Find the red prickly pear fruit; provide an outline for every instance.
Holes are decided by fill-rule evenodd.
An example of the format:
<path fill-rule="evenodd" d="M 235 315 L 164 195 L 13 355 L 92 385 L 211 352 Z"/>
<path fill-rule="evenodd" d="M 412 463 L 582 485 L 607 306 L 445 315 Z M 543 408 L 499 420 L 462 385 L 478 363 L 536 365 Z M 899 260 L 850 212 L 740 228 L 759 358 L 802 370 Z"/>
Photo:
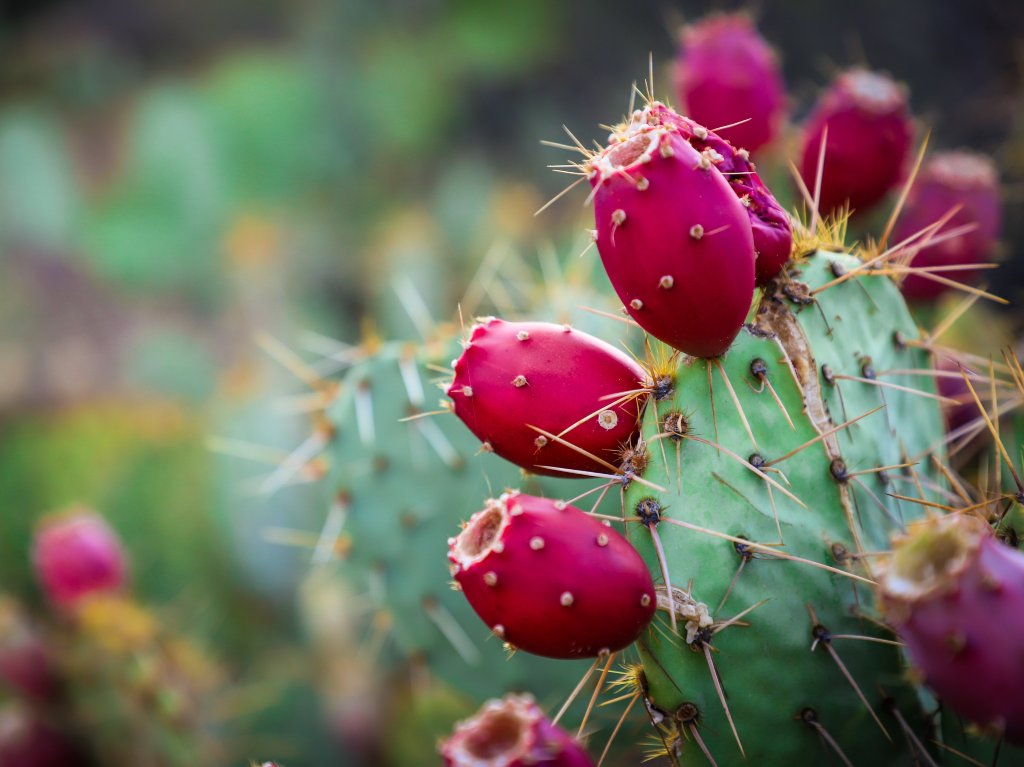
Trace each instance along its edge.
<path fill-rule="evenodd" d="M 961 206 L 944 227 L 943 232 L 969 224 L 976 228 L 944 241 L 922 247 L 913 258 L 912 267 L 968 265 L 966 269 L 943 272 L 938 275 L 959 282 L 974 282 L 980 272 L 968 266 L 985 261 L 993 249 L 999 236 L 1001 223 L 1000 197 L 997 171 L 993 162 L 983 155 L 965 151 L 953 151 L 934 155 L 925 164 L 911 189 L 903 212 L 896 226 L 893 241 L 898 242 L 934 223 L 957 206 Z M 902 292 L 910 299 L 931 300 L 950 288 L 945 284 L 910 273 L 902 283 Z"/>
<path fill-rule="evenodd" d="M 703 153 L 710 149 L 723 159 L 717 163 L 718 170 L 727 178 L 732 189 L 746 209 L 750 222 L 756 257 L 756 283 L 764 286 L 779 273 L 788 261 L 792 250 L 792 229 L 789 217 L 759 176 L 747 150 L 737 149 L 728 141 L 688 117 L 680 115 L 664 105 L 655 101 L 647 110 L 650 119 L 673 127 L 699 152 Z"/>
<path fill-rule="evenodd" d="M 449 554 L 454 577 L 474 610 L 495 634 L 520 650 L 555 658 L 594 657 L 619 650 L 631 644 L 652 620 L 656 606 L 654 586 L 643 559 L 623 536 L 593 517 L 566 503 L 512 492 L 487 501 L 484 509 L 474 514 L 458 536 L 449 540 Z"/>
<path fill-rule="evenodd" d="M 756 255 L 748 213 L 719 167 L 726 157 L 710 147 L 701 152 L 689 143 L 675 119 L 679 116 L 657 103 L 633 114 L 629 124 L 611 136 L 609 146 L 588 161 L 596 221 L 596 242 L 608 277 L 631 317 L 649 333 L 683 352 L 700 358 L 723 355 L 741 328 L 752 301 Z"/>
<path fill-rule="evenodd" d="M 566 473 L 539 466 L 607 473 L 608 467 L 531 427 L 540 428 L 602 460 L 612 461 L 621 445 L 634 442 L 643 405 L 644 370 L 632 358 L 612 345 L 569 326 L 538 322 L 509 322 L 487 317 L 474 326 L 461 357 L 454 363 L 455 377 L 447 391 L 457 415 L 488 449 L 521 467 L 539 474 L 566 477 Z M 638 392 L 623 402 L 624 392 Z"/>
<path fill-rule="evenodd" d="M 490 700 L 472 717 L 457 724 L 451 737 L 439 747 L 446 767 L 593 767 L 593 762 L 575 738 L 549 721 L 531 696 L 510 694 L 500 700 Z"/>
<path fill-rule="evenodd" d="M 785 87 L 778 59 L 773 49 L 758 32 L 749 16 L 739 13 L 712 15 L 683 28 L 675 69 L 676 91 L 680 102 L 689 115 L 704 125 L 729 127 L 727 135 L 732 143 L 752 151 L 771 142 L 779 133 L 786 109 Z"/>
<path fill-rule="evenodd" d="M 55 669 L 48 649 L 42 637 L 24 613 L 13 600 L 0 596 L 0 689 L 5 687 L 23 697 L 38 702 L 45 702 L 53 699 L 59 688 Z"/>
<path fill-rule="evenodd" d="M 4 767 L 65 767 L 89 763 L 70 739 L 34 714 L 16 705 L 8 705 L 0 709 L 0 764 Z"/>
<path fill-rule="evenodd" d="M 820 147 L 827 127 L 827 135 L 819 204 L 820 212 L 827 213 L 847 203 L 853 211 L 863 211 L 877 203 L 904 178 L 912 146 L 914 131 L 905 89 L 884 74 L 854 68 L 841 74 L 824 93 L 804 126 L 800 156 L 800 174 L 807 188 L 813 192 L 818 172 Z"/>
<path fill-rule="evenodd" d="M 905 538 L 897 540 L 879 586 L 880 604 L 883 614 L 905 644 L 913 662 L 923 673 L 926 682 L 952 711 L 983 727 L 992 727 L 1012 742 L 1024 742 L 1024 697 L 1020 694 L 1024 681 L 1024 554 L 1000 542 L 986 523 L 965 513 L 916 523 Z"/>
<path fill-rule="evenodd" d="M 747 150 L 737 149 L 728 141 L 689 118 L 677 114 L 663 105 L 655 104 L 649 110 L 666 124 L 673 125 L 697 151 L 703 153 L 710 149 L 723 159 L 717 164 L 718 169 L 727 179 L 732 189 L 746 209 L 750 223 L 756 256 L 756 283 L 763 286 L 777 275 L 789 260 L 792 249 L 792 229 L 789 217 L 759 176 Z"/>
<path fill-rule="evenodd" d="M 85 598 L 93 595 L 117 592 L 124 586 L 127 572 L 126 558 L 120 540 L 104 519 L 92 511 L 79 508 L 44 520 L 37 530 L 33 546 L 33 562 L 38 580 L 51 603 L 62 608 L 73 608 Z"/>

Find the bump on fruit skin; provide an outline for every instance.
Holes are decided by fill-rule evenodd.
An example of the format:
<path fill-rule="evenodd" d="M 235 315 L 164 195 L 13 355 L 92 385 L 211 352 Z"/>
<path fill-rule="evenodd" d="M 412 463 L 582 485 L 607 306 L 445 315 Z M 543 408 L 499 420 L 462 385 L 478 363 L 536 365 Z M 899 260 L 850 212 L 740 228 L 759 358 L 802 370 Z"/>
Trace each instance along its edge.
<path fill-rule="evenodd" d="M 449 560 L 455 565 L 453 575 L 472 607 L 494 633 L 518 649 L 552 658 L 593 657 L 622 649 L 634 641 L 652 619 L 656 608 L 653 582 L 641 557 L 621 534 L 571 505 L 512 491 L 490 501 L 472 517 L 459 536 L 450 540 Z"/>
<path fill-rule="evenodd" d="M 726 159 L 713 149 L 698 151 L 672 123 L 650 108 L 634 113 L 629 124 L 612 135 L 610 145 L 590 161 L 598 249 L 610 280 L 630 316 L 652 335 L 686 353 L 700 358 L 723 355 L 743 324 L 753 297 L 756 254 L 748 213 L 718 166 Z M 671 288 L 664 288 L 665 277 L 671 277 Z"/>
<path fill-rule="evenodd" d="M 589 457 L 534 430 L 534 426 L 557 436 L 582 419 L 587 418 L 562 438 L 602 460 L 610 461 L 620 445 L 633 442 L 638 428 L 638 420 L 645 398 L 638 396 L 616 405 L 616 395 L 643 387 L 644 370 L 625 353 L 597 338 L 567 326 L 537 322 L 508 322 L 490 317 L 475 325 L 461 357 L 455 362 L 455 379 L 447 391 L 454 404 L 454 412 L 481 441 L 488 444 L 496 454 L 534 473 L 565 477 L 566 473 L 539 467 L 545 465 L 579 470 L 607 472 L 607 467 Z"/>
<path fill-rule="evenodd" d="M 127 561 L 119 539 L 114 531 L 101 516 L 89 510 L 76 508 L 62 514 L 44 519 L 37 530 L 33 546 L 33 564 L 40 584 L 51 603 L 64 608 L 73 608 L 84 599 L 93 595 L 114 593 L 122 589 L 127 578 Z"/>
<path fill-rule="evenodd" d="M 965 151 L 937 153 L 927 160 L 910 191 L 906 205 L 894 231 L 893 242 L 899 242 L 933 223 L 957 206 L 962 206 L 941 230 L 946 231 L 966 225 L 975 225 L 974 229 L 942 242 L 921 248 L 914 257 L 911 266 L 920 267 L 975 264 L 985 261 L 992 252 L 1000 233 L 1001 217 L 998 176 L 994 163 L 985 156 Z M 900 287 L 909 299 L 930 300 L 950 289 L 947 285 L 910 273 Z M 967 269 L 944 272 L 941 276 L 960 282 L 974 283 L 979 274 L 979 270 Z"/>
<path fill-rule="evenodd" d="M 726 126 L 744 120 L 748 121 L 729 128 L 727 135 L 733 144 L 753 151 L 770 142 L 777 136 L 786 111 L 785 87 L 778 59 L 772 48 L 757 31 L 749 16 L 740 13 L 712 15 L 684 28 L 675 69 L 676 90 L 680 103 L 694 119 L 708 126 Z"/>
<path fill-rule="evenodd" d="M 804 126 L 799 165 L 800 175 L 809 190 L 815 189 L 820 145 L 827 125 L 827 141 L 819 207 L 824 214 L 848 203 L 852 210 L 862 212 L 878 202 L 903 179 L 910 156 L 914 133 L 907 98 L 903 88 L 884 74 L 855 69 L 841 73 L 822 96 Z"/>
<path fill-rule="evenodd" d="M 490 700 L 473 717 L 457 724 L 451 737 L 439 747 L 446 767 L 593 767 L 593 762 L 579 743 L 568 733 L 551 723 L 530 696 L 511 694 L 500 700 Z"/>
<path fill-rule="evenodd" d="M 945 706 L 967 720 L 1002 734 L 1011 742 L 1024 743 L 1024 594 L 1024 554 L 998 540 L 987 523 L 963 513 L 917 523 L 907 537 L 896 540 L 893 554 L 879 587 L 879 600 L 885 616 L 905 644 L 913 662 L 923 672 L 926 684 L 939 695 Z"/>

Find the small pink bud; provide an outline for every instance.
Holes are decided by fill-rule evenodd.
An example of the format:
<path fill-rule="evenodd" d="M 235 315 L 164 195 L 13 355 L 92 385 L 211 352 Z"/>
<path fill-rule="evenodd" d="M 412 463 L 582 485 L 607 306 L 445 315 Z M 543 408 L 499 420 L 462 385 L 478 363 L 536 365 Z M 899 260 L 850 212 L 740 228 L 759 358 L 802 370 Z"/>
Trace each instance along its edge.
<path fill-rule="evenodd" d="M 38 580 L 47 596 L 53 604 L 67 608 L 72 607 L 89 595 L 116 592 L 122 588 L 126 579 L 127 563 L 119 538 L 103 518 L 91 511 L 79 508 L 45 520 L 38 526 L 33 548 L 33 561 Z"/>

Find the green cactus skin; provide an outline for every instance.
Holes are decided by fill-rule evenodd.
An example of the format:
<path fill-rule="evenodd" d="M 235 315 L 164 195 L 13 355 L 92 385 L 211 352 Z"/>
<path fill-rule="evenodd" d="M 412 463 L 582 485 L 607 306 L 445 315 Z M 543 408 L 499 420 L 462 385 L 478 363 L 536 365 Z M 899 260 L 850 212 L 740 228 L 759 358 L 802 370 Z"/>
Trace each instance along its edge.
<path fill-rule="evenodd" d="M 809 292 L 862 263 L 851 255 L 821 251 L 806 258 L 768 290 L 753 325 L 742 333 L 724 358 L 709 361 L 685 359 L 675 371 L 674 390 L 649 405 L 643 422 L 650 460 L 642 478 L 666 489 L 663 494 L 634 481 L 625 494 L 625 511 L 632 516 L 643 499 L 655 498 L 664 517 L 656 526 L 673 586 L 705 604 L 718 625 L 754 606 L 740 624 L 713 631 L 709 644 L 736 728 L 751 764 L 819 764 L 840 761 L 821 734 L 826 731 L 853 763 L 908 764 L 907 740 L 896 718 L 880 705 L 880 687 L 895 700 L 906 721 L 918 728 L 898 647 L 853 639 L 821 640 L 812 653 L 816 623 L 834 634 L 892 638 L 871 621 L 871 590 L 865 583 L 811 565 L 780 559 L 780 555 L 797 556 L 870 579 L 871 558 L 853 559 L 848 555 L 883 551 L 901 522 L 922 516 L 924 507 L 889 497 L 885 493 L 931 498 L 938 476 L 928 456 L 941 457 L 942 425 L 937 402 L 924 396 L 842 378 L 849 376 L 890 381 L 928 393 L 935 392 L 932 380 L 921 376 L 886 378 L 883 371 L 928 367 L 924 352 L 904 342 L 919 335 L 893 282 L 886 277 L 861 275 L 811 297 Z M 721 764 L 735 763 L 741 756 L 715 687 L 697 624 L 679 616 L 679 635 L 674 636 L 661 612 L 651 630 L 638 643 L 644 665 L 648 706 L 664 721 L 667 745 L 682 764 L 704 764 L 701 745 Z M 671 519 L 763 544 L 778 543 L 781 529 L 785 548 L 748 550 L 745 565 L 733 542 L 672 524 Z M 652 537 L 637 523 L 626 528 L 654 573 L 662 573 Z M 893 738 L 888 741 L 831 655 L 835 651 Z M 792 429 L 767 387 L 755 377 L 755 359 L 764 362 L 765 375 L 793 422 Z M 672 413 L 684 415 L 684 438 L 673 441 L 663 425 Z M 744 464 L 755 452 L 765 460 L 774 488 Z M 724 369 L 758 443 L 751 440 L 721 375 Z M 910 457 L 921 461 L 913 468 L 843 478 L 849 474 L 905 463 Z M 773 462 L 822 434 L 829 435 L 774 466 Z M 832 429 L 880 407 L 886 407 L 837 432 Z M 785 488 L 807 506 L 802 508 L 780 488 Z M 690 436 L 721 444 L 721 451 Z M 708 365 L 714 389 L 709 398 Z"/>
<path fill-rule="evenodd" d="M 545 480 L 545 486 L 523 478 L 518 469 L 491 455 L 475 456 L 480 444 L 458 420 L 447 414 L 400 422 L 412 414 L 431 409 L 436 402 L 430 380 L 438 375 L 423 368 L 425 362 L 445 364 L 458 353 L 454 342 L 417 349 L 410 344 L 385 343 L 347 371 L 333 403 L 326 409 L 328 472 L 325 483 L 332 495 L 332 511 L 324 529 L 329 534 L 321 551 L 329 556 L 336 548 L 329 533 L 344 530 L 342 573 L 387 612 L 399 657 L 417 662 L 475 701 L 507 691 L 529 689 L 546 702 L 556 703 L 578 680 L 588 664 L 558 662 L 517 653 L 509 660 L 502 644 L 473 613 L 463 597 L 452 589 L 450 575 L 444 563 L 447 540 L 486 498 L 511 486 L 532 487 L 538 494 L 571 495 L 587 489 L 569 480 Z"/>

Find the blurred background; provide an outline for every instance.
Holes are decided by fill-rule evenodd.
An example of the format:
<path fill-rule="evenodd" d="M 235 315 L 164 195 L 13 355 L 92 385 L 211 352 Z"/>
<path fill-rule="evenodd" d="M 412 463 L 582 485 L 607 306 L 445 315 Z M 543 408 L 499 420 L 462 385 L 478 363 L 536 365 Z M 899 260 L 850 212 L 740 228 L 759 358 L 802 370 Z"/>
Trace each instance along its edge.
<path fill-rule="evenodd" d="M 728 3 L 498 0 L 244 0 L 183 3 L 170 0 L 4 0 L 0 5 L 0 591 L 34 614 L 47 612 L 30 565 L 30 540 L 38 518 L 76 503 L 95 508 L 117 529 L 131 557 L 133 594 L 161 626 L 190 638 L 202 679 L 218 685 L 207 723 L 220 744 L 207 764 L 243 765 L 251 758 L 275 758 L 292 767 L 350 764 L 355 750 L 336 721 L 317 643 L 325 621 L 309 618 L 310 548 L 282 544 L 273 529 L 320 529 L 327 510 L 326 492 L 313 481 L 267 490 L 271 466 L 310 434 L 309 416 L 288 411 L 295 378 L 274 359 L 275 342 L 326 358 L 318 372 L 331 375 L 329 351 L 372 334 L 415 341 L 423 323 L 402 308 L 404 289 L 415 283 L 429 317 L 447 320 L 484 259 L 501 251 L 533 264 L 539 249 L 574 258 L 585 243 L 586 214 L 580 190 L 536 217 L 532 214 L 565 184 L 544 165 L 567 161 L 539 139 L 564 140 L 563 123 L 586 144 L 626 110 L 632 82 L 645 78 L 653 55 L 656 95 L 672 100 L 671 69 L 679 25 Z M 995 157 L 1005 197 L 1000 294 L 1018 300 L 1024 283 L 1024 5 L 1006 0 L 865 0 L 854 5 L 790 0 L 749 6 L 762 32 L 780 51 L 795 120 L 840 67 L 867 63 L 908 84 L 913 110 L 938 148 L 970 147 Z M 792 137 L 784 137 L 769 151 L 780 168 Z"/>

